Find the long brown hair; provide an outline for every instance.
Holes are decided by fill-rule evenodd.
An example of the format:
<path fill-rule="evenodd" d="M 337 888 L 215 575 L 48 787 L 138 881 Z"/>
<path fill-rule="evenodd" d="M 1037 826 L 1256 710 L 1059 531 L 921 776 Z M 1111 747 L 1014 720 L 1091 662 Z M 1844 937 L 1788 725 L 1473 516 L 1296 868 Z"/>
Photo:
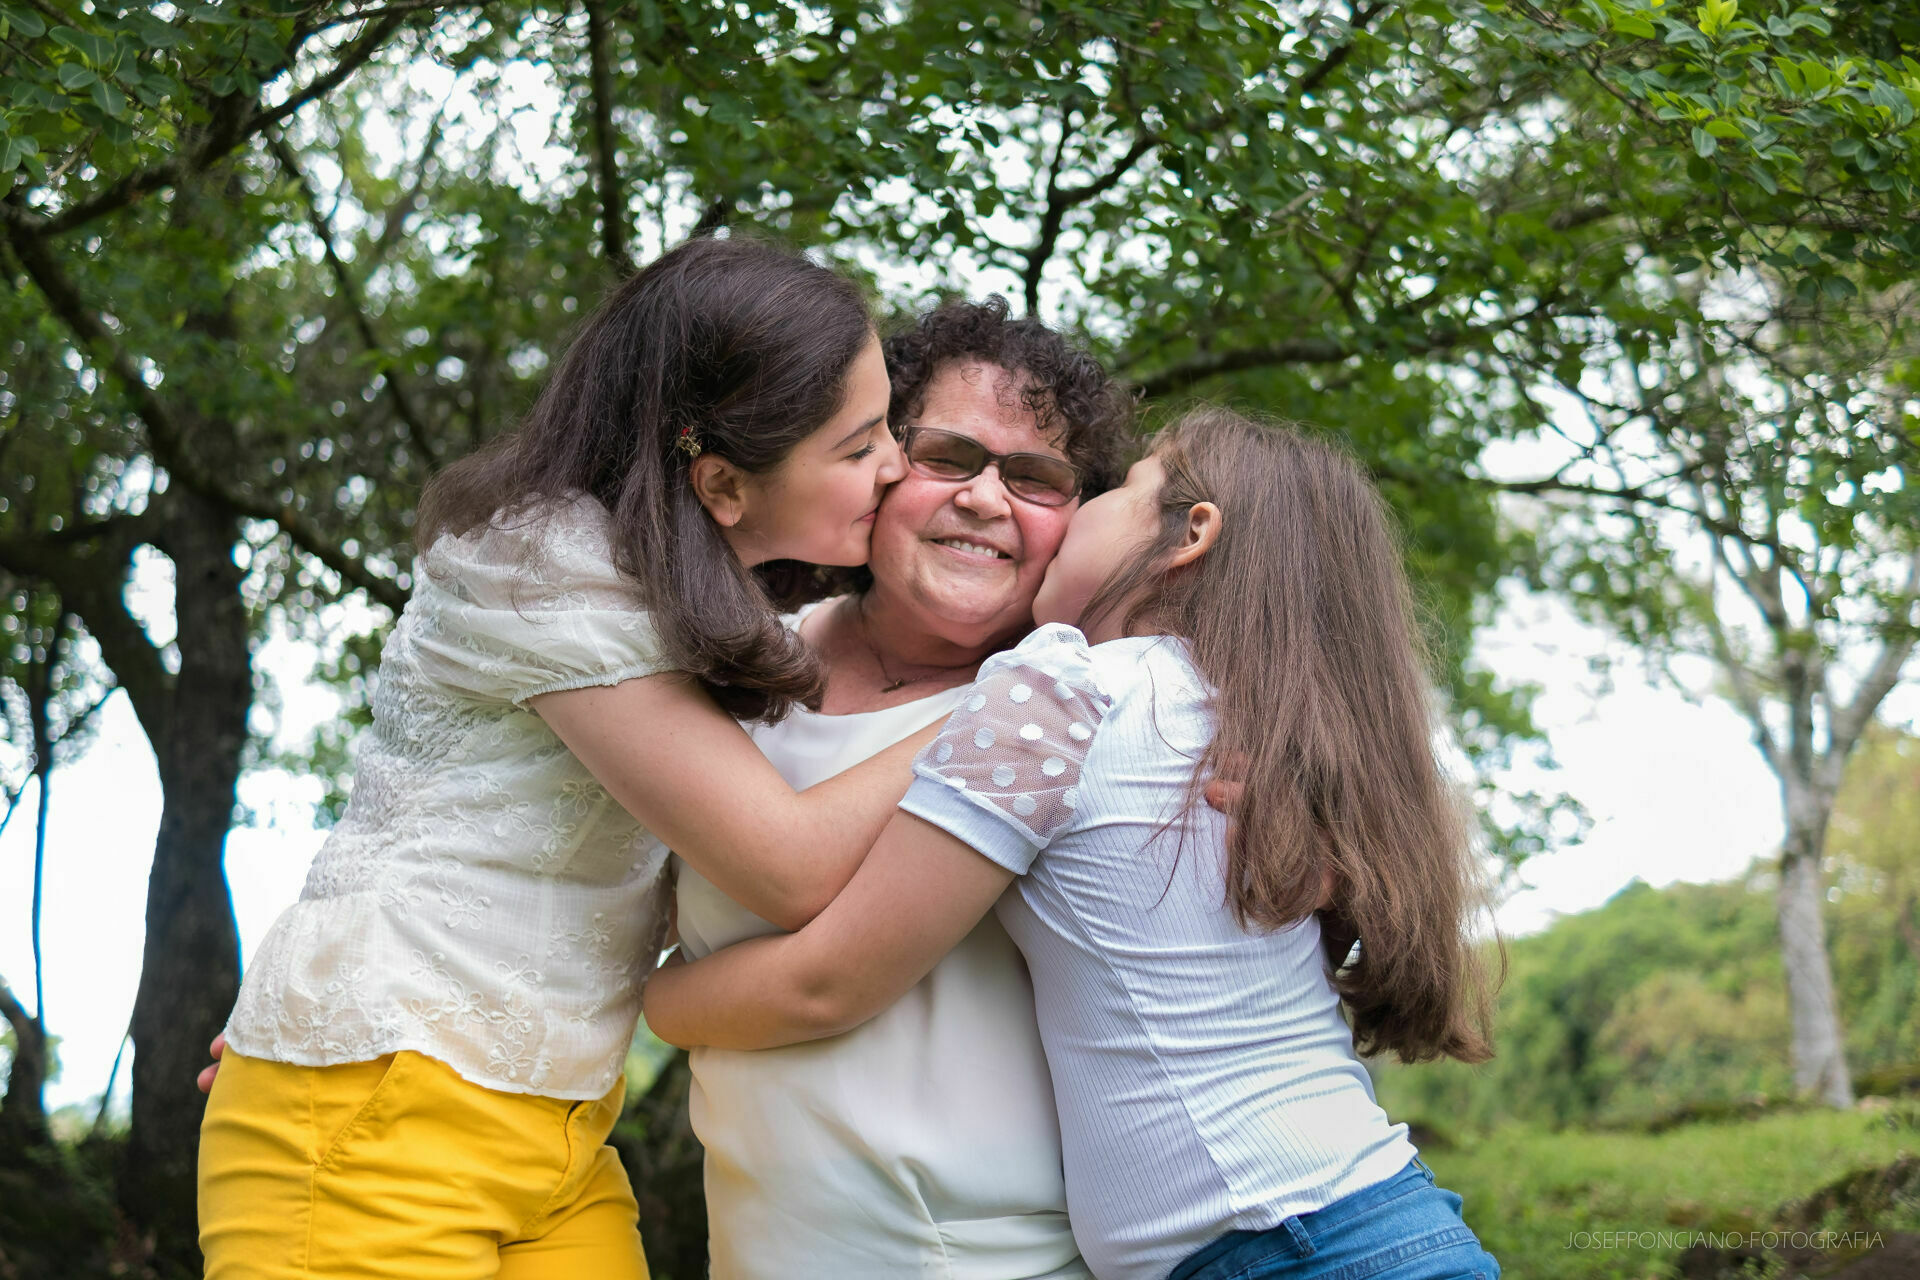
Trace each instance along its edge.
<path fill-rule="evenodd" d="M 672 666 L 699 678 L 722 706 L 735 716 L 779 719 L 794 701 L 816 706 L 825 680 L 817 660 L 780 622 L 763 588 L 734 554 L 692 492 L 688 454 L 675 444 L 691 428 L 704 448 L 754 474 L 769 471 L 839 410 L 851 364 L 874 334 L 866 301 L 852 282 L 801 257 L 751 240 L 694 239 L 668 252 L 621 285 L 582 324 L 540 396 L 515 432 L 445 469 L 428 484 L 419 504 L 415 541 L 424 551 L 435 539 L 529 512 L 541 502 L 583 492 L 598 500 L 612 516 L 614 564 L 649 610 Z"/>
<path fill-rule="evenodd" d="M 1325 442 L 1292 427 L 1264 425 L 1224 408 L 1202 406 L 1162 431 L 1152 449 L 1166 473 L 1158 501 L 1161 525 L 1152 543 L 1094 593 L 1082 627 L 1120 610 L 1125 633 L 1144 625 L 1185 639 L 1197 668 L 1215 689 L 1215 736 L 1196 768 L 1189 805 L 1210 775 L 1243 781 L 1224 864 L 1229 902 L 1241 925 L 1276 929 L 1304 919 L 1329 876 L 1334 890 L 1321 924 L 1360 1052 L 1391 1052 L 1409 1062 L 1448 1056 L 1472 1063 L 1490 1058 L 1490 985 L 1468 927 L 1485 900 L 1462 813 L 1435 760 L 1429 683 L 1393 520 L 1377 491 L 1357 463 Z M 1218 540 L 1199 560 L 1169 572 L 1162 566 L 1186 534 L 1190 508 L 1205 500 L 1224 515 Z M 1356 936 L 1359 958 L 1342 964 Z"/>

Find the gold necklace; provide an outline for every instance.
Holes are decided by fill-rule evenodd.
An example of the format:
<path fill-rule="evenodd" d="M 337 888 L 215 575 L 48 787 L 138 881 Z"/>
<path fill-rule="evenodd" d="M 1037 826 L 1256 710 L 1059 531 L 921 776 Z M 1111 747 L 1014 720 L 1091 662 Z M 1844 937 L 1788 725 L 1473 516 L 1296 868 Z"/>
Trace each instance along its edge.
<path fill-rule="evenodd" d="M 878 648 L 872 640 L 865 602 L 867 597 L 863 594 L 853 598 L 860 637 L 872 656 L 884 679 L 890 681 L 878 691 L 883 695 L 895 692 L 909 685 L 918 683 L 957 671 L 960 666 L 936 667 L 932 674 L 910 678 L 893 676 Z"/>

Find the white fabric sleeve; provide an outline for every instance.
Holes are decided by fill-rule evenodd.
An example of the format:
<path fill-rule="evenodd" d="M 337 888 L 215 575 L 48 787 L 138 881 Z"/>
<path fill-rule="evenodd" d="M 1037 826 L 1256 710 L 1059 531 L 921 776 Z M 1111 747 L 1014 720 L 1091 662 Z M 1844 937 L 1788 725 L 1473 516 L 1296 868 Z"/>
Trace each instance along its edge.
<path fill-rule="evenodd" d="M 1035 631 L 1016 648 L 988 659 L 973 687 L 937 738 L 914 760 L 915 779 L 899 807 L 946 831 L 1015 874 L 1026 874 L 1038 853 L 1076 817 L 1083 764 L 1112 701 L 1099 687 L 1085 637 L 1072 627 L 1052 623 Z"/>
<path fill-rule="evenodd" d="M 412 637 L 428 679 L 466 697 L 520 703 L 546 693 L 611 684 L 668 670 L 657 634 L 631 583 L 619 575 L 611 560 L 609 517 L 596 501 L 584 497 L 458 537 L 442 536 L 421 560 L 410 610 L 418 612 Z"/>

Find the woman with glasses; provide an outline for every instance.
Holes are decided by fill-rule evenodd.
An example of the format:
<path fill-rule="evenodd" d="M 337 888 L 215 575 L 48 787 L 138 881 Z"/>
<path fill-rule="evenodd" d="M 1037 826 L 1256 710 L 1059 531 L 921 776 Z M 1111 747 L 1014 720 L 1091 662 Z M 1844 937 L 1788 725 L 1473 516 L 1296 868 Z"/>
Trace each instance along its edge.
<path fill-rule="evenodd" d="M 808 1277 L 854 1280 L 917 1276 L 988 1280 L 1087 1276 L 1068 1222 L 1057 1121 L 1024 963 L 1002 927 L 990 916 L 899 1003 L 849 1036 L 768 1053 L 693 1051 L 692 1123 L 706 1150 L 706 1187 L 714 1280 Z M 1010 319 L 1000 303 L 945 305 L 886 343 L 895 423 L 908 459 L 907 475 L 888 490 L 875 523 L 869 564 L 848 593 L 801 611 L 797 628 L 828 668 L 822 706 L 753 732 L 759 747 L 796 788 L 845 768 L 949 714 L 983 658 L 1018 641 L 1031 628 L 1031 600 L 1078 503 L 1115 483 L 1129 415 L 1127 402 L 1097 364 L 1033 321 Z M 685 949 L 696 956 L 774 930 L 687 865 L 678 869 L 678 922 Z"/>

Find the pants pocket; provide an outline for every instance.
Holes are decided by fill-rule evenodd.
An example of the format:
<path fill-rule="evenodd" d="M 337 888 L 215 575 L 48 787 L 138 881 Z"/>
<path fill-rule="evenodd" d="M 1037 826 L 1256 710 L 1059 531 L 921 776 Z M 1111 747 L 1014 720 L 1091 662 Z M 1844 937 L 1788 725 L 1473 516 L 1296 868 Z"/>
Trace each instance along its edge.
<path fill-rule="evenodd" d="M 309 1091 L 314 1163 L 321 1168 L 335 1168 L 357 1139 L 379 1125 L 386 1101 L 395 1095 L 404 1064 L 412 1055 L 402 1052 L 363 1062 L 310 1069 Z"/>

